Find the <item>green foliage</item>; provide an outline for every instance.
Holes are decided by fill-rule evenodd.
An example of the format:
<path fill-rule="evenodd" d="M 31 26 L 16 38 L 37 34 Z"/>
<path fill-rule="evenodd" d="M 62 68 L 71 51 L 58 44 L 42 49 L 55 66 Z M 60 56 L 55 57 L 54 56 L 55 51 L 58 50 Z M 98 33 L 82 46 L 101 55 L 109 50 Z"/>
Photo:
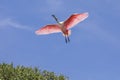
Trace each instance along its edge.
<path fill-rule="evenodd" d="M 0 80 L 67 80 L 67 78 L 65 76 L 61 75 L 57 75 L 53 72 L 49 72 L 45 70 L 43 71 L 41 71 L 37 68 L 26 67 L 22 66 L 18 66 L 14 67 L 13 64 L 9 64 L 4 63 L 0 64 Z"/>

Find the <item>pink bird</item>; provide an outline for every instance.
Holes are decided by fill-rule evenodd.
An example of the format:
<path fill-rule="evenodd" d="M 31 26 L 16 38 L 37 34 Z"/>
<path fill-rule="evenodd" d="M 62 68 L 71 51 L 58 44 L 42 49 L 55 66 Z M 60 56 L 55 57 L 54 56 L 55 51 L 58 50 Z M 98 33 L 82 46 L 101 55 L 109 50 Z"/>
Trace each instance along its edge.
<path fill-rule="evenodd" d="M 69 42 L 70 42 L 69 35 L 70 37 L 71 31 L 70 29 L 80 22 L 84 20 L 88 17 L 88 12 L 84 12 L 86 13 L 78 13 L 80 14 L 77 13 L 73 14 L 66 20 L 62 22 L 59 22 L 55 15 L 52 15 L 55 20 L 56 20 L 57 24 L 50 24 L 45 26 L 41 28 L 34 32 L 38 35 L 44 35 L 54 33 L 59 33 L 59 32 L 63 33 L 63 34 L 65 38 L 66 43 Z"/>

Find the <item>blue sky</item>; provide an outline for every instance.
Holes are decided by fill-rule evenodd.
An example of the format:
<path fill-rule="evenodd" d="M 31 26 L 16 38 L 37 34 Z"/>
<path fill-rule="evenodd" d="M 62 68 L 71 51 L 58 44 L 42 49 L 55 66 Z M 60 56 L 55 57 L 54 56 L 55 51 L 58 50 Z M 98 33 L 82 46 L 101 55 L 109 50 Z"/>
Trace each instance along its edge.
<path fill-rule="evenodd" d="M 81 0 L 77 1 L 69 0 L 0 0 L 0 62 L 4 62 L 9 63 L 13 62 L 16 65 L 22 65 L 27 66 L 38 67 L 43 70 L 53 71 L 58 74 L 63 74 L 69 77 L 70 80 L 120 80 L 120 30 L 120 4 L 119 6 L 120 1 L 118 0 L 87 0 L 89 1 Z M 34 34 L 35 30 L 36 30 L 45 25 L 55 23 L 54 19 L 51 16 L 51 14 L 55 14 L 61 21 L 65 20 L 73 13 L 82 13 L 84 12 L 89 12 L 89 17 L 84 21 L 80 23 L 73 28 L 72 29 L 71 42 L 68 44 L 65 43 L 64 38 L 61 34 L 52 34 L 44 36 L 38 36 Z"/>

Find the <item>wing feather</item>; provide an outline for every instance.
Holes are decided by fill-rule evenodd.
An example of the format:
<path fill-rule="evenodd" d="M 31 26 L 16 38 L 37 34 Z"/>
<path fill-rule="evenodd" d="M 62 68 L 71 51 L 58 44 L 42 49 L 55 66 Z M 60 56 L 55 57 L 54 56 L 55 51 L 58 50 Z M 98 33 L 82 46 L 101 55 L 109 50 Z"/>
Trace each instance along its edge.
<path fill-rule="evenodd" d="M 71 15 L 64 23 L 64 26 L 68 29 L 73 27 L 80 22 L 84 20 L 88 17 L 88 13 L 86 12 L 87 13 L 75 14 Z"/>
<path fill-rule="evenodd" d="M 52 25 L 47 25 L 41 28 L 34 32 L 38 35 L 43 35 L 48 34 L 61 32 L 61 30 L 59 26 L 60 25 L 54 24 Z"/>

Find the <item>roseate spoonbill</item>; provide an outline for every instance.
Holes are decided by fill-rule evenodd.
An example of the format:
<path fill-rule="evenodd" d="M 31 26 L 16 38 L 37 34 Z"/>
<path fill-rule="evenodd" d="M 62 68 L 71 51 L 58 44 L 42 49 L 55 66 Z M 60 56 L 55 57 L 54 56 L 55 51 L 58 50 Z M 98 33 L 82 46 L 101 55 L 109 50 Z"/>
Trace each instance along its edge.
<path fill-rule="evenodd" d="M 84 20 L 88 17 L 88 12 L 84 12 L 86 13 L 75 13 L 71 15 L 68 19 L 62 22 L 59 22 L 56 16 L 54 15 L 51 16 L 56 20 L 57 24 L 53 24 L 47 25 L 41 28 L 34 32 L 38 35 L 42 35 L 54 33 L 62 32 L 65 38 L 65 42 L 68 43 L 66 42 L 70 42 L 69 35 L 70 37 L 71 32 L 70 28 L 74 27 L 75 25 Z"/>

